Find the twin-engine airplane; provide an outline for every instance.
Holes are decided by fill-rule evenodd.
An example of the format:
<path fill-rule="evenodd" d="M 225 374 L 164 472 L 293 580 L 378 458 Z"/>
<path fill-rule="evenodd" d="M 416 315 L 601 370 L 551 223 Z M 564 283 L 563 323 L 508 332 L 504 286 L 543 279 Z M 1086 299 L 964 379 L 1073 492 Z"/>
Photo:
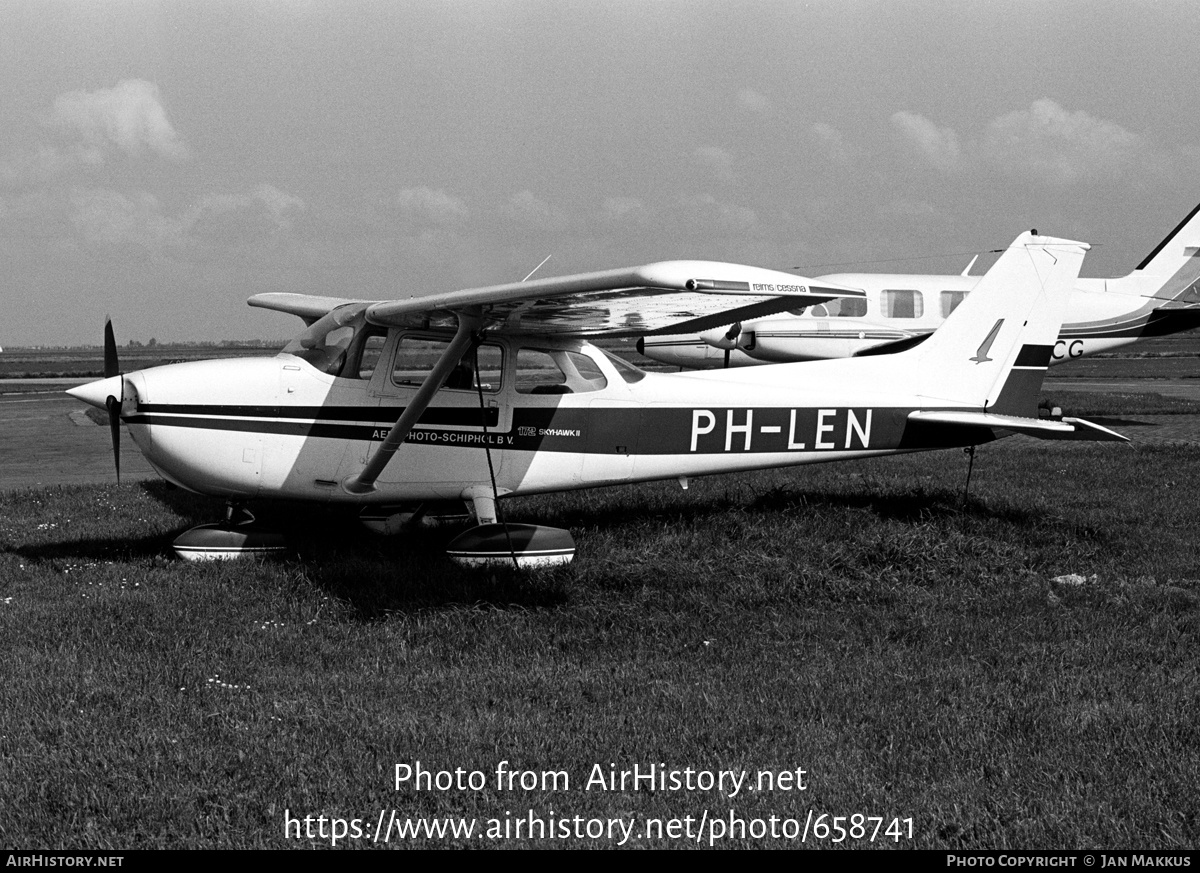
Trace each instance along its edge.
<path fill-rule="evenodd" d="M 379 302 L 287 294 L 256 294 L 249 304 L 299 315 L 310 325 L 276 357 L 179 363 L 120 375 L 110 330 L 106 332 L 106 377 L 69 393 L 110 413 L 115 441 L 122 421 L 160 475 L 189 490 L 228 500 L 227 523 L 193 528 L 174 544 L 184 557 L 212 557 L 283 548 L 281 540 L 236 522 L 234 508 L 258 497 L 353 505 L 378 523 L 422 503 L 465 500 L 480 524 L 451 542 L 450 555 L 465 563 L 512 562 L 522 565 L 570 560 L 575 548 L 567 531 L 500 522 L 497 501 L 505 497 L 621 483 L 687 477 L 980 444 L 1015 432 L 1050 439 L 1125 439 L 1079 418 L 1039 417 L 1038 393 L 1086 248 L 1083 243 L 1025 234 L 1016 240 L 935 335 L 916 349 L 889 356 L 705 373 L 649 374 L 586 341 L 672 330 L 699 330 L 798 306 L 861 299 L 863 293 L 752 267 L 710 262 L 674 262 Z"/>
<path fill-rule="evenodd" d="M 914 346 L 935 330 L 980 282 L 979 276 L 969 276 L 970 267 L 961 275 L 847 273 L 828 275 L 813 281 L 865 289 L 865 297 L 835 300 L 793 313 L 737 323 L 690 335 L 643 337 L 637 349 L 652 360 L 693 370 L 883 354 Z M 1119 348 L 1143 338 L 1168 335 L 1200 326 L 1200 204 L 1132 271 L 1121 279 L 1077 279 L 1069 299 L 1063 323 L 1053 347 L 1051 364 Z"/>

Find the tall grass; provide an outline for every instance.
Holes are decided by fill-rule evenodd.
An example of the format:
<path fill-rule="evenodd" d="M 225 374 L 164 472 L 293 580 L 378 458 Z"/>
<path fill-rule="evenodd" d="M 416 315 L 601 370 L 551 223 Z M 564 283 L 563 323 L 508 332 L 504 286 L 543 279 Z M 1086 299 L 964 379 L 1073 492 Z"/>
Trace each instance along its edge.
<path fill-rule="evenodd" d="M 912 818 L 912 837 L 849 840 L 839 845 L 935 848 L 1192 847 L 1199 840 L 1200 716 L 1197 456 L 1189 449 L 1062 446 L 1012 440 L 981 449 L 965 502 L 966 459 L 956 452 L 695 481 L 686 493 L 672 482 L 513 500 L 509 518 L 571 528 L 580 549 L 571 567 L 527 575 L 461 572 L 441 555 L 451 531 L 376 538 L 336 513 L 278 506 L 263 513 L 291 529 L 298 550 L 283 562 L 192 565 L 171 558 L 169 545 L 178 531 L 219 516 L 220 505 L 150 484 L 0 494 L 0 843 L 12 847 L 275 847 L 329 845 L 331 839 L 285 838 L 283 814 L 364 818 L 373 826 L 381 808 L 401 815 L 494 818 L 541 816 L 806 818 L 807 813 Z M 806 791 L 584 790 L 593 767 L 660 764 L 673 768 L 805 771 Z M 567 771 L 570 785 L 536 790 L 395 790 L 395 764 L 493 772 L 504 759 L 515 769 Z M 795 846 L 795 841 L 747 835 L 717 845 Z M 527 836 L 470 845 L 553 845 Z M 555 844 L 611 846 L 613 839 L 583 837 Z M 631 844 L 665 846 L 686 842 L 664 837 Z M 426 847 L 456 844 L 447 838 L 409 841 Z"/>

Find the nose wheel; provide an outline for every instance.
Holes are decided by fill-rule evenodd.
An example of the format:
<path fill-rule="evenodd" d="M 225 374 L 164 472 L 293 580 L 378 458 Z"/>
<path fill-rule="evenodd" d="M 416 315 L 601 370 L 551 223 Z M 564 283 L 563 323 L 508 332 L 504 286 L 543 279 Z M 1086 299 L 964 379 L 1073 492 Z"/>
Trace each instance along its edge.
<path fill-rule="evenodd" d="M 264 558 L 282 556 L 287 550 L 287 542 L 282 534 L 264 529 L 258 524 L 254 515 L 239 501 L 227 501 L 225 511 L 225 518 L 223 522 L 198 526 L 190 529 L 176 538 L 172 546 L 179 557 L 191 561 L 227 560 L 245 558 Z"/>

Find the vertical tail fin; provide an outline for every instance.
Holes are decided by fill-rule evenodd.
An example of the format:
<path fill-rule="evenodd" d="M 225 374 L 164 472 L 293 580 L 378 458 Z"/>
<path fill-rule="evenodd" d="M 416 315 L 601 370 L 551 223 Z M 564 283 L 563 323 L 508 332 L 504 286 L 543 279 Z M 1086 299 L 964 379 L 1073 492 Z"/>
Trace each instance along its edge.
<path fill-rule="evenodd" d="M 1158 275 L 1168 276 L 1173 274 L 1187 261 L 1196 256 L 1196 249 L 1200 244 L 1200 205 L 1197 205 L 1146 257 L 1136 268 L 1137 271 Z"/>
<path fill-rule="evenodd" d="M 934 403 L 969 404 L 997 414 L 1036 416 L 1037 398 L 1063 318 L 1067 301 L 1089 246 L 1083 243 L 1037 235 L 1033 232 L 1020 235 L 1006 250 L 968 296 L 929 339 L 908 353 L 918 365 L 917 393 Z"/>
<path fill-rule="evenodd" d="M 1200 205 L 1197 205 L 1179 225 L 1159 243 L 1135 269 L 1125 277 L 1108 281 L 1107 285 L 1111 290 L 1137 294 L 1180 305 L 1200 303 Z"/>

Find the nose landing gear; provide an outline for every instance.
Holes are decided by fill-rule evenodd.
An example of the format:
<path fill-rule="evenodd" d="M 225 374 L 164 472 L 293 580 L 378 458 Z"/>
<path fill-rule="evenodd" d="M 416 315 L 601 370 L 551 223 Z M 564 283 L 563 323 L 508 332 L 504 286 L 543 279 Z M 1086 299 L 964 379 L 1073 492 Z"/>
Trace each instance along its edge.
<path fill-rule="evenodd" d="M 249 557 L 263 558 L 280 556 L 287 551 L 286 540 L 282 534 L 264 529 L 258 525 L 253 514 L 240 503 L 228 501 L 226 505 L 226 514 L 223 522 L 198 526 L 190 529 L 175 539 L 173 547 L 180 558 L 194 561 L 235 559 Z"/>

